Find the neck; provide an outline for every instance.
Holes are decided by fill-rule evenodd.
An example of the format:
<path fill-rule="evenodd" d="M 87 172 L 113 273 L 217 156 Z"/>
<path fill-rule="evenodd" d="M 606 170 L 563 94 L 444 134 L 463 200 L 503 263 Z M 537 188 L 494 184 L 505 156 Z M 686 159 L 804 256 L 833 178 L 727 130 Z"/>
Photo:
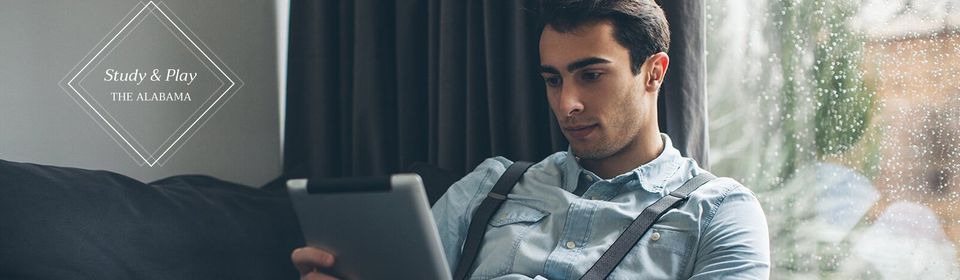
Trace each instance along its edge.
<path fill-rule="evenodd" d="M 609 179 L 632 170 L 657 158 L 663 151 L 665 144 L 658 131 L 654 131 L 654 133 L 647 133 L 638 137 L 624 148 L 610 156 L 600 159 L 582 159 L 580 162 L 581 166 L 604 179 Z"/>

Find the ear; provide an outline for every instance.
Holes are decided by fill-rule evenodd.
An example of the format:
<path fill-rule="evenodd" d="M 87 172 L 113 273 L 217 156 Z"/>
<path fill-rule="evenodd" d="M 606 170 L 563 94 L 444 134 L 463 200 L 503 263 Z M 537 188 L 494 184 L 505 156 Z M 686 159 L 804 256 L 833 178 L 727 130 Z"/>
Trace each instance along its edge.
<path fill-rule="evenodd" d="M 642 66 L 646 71 L 641 72 L 645 74 L 644 81 L 644 85 L 647 92 L 658 92 L 664 80 L 667 69 L 669 65 L 669 56 L 663 52 L 659 52 L 648 57 Z"/>

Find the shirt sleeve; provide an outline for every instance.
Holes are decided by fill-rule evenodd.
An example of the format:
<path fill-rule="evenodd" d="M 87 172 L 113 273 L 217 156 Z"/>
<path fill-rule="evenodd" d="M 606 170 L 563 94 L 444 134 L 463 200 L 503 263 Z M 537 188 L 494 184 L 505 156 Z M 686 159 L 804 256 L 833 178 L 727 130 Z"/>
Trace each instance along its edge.
<path fill-rule="evenodd" d="M 466 237 L 468 227 L 473 213 L 487 193 L 492 189 L 494 183 L 512 162 L 502 157 L 488 158 L 463 178 L 452 185 L 442 197 L 432 206 L 432 213 L 436 223 L 443 248 L 451 272 L 455 271 L 462 247 Z"/>
<path fill-rule="evenodd" d="M 769 279 L 770 267 L 769 238 L 767 225 L 764 213 L 756 197 L 744 186 L 738 184 L 727 192 L 721 199 L 715 213 L 706 226 L 701 240 L 701 244 L 691 279 Z"/>

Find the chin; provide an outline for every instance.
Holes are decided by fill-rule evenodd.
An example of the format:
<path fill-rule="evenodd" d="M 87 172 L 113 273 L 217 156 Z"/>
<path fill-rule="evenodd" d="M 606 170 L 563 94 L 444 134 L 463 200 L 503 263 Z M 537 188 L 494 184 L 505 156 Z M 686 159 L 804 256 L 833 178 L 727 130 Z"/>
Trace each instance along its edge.
<path fill-rule="evenodd" d="M 588 160 L 600 159 L 608 157 L 610 153 L 607 152 L 603 147 L 599 147 L 596 145 L 581 145 L 579 146 L 571 144 L 571 150 L 574 155 L 582 159 L 590 159 Z"/>

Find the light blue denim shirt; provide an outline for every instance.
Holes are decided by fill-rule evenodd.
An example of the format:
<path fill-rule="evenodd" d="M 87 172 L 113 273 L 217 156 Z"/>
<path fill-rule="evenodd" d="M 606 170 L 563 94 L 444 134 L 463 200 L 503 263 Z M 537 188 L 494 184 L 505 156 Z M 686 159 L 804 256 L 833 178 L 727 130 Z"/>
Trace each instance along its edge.
<path fill-rule="evenodd" d="M 490 222 L 471 279 L 578 279 L 591 267 L 643 209 L 702 171 L 692 159 L 682 157 L 666 135 L 662 135 L 666 147 L 655 160 L 608 180 L 603 180 L 588 170 L 583 169 L 569 152 L 558 152 L 535 164 L 528 170 Z M 703 185 L 681 206 L 665 213 L 614 271 L 610 279 L 768 279 L 770 267 L 768 230 L 763 211 L 752 192 L 731 178 L 720 178 Z M 473 213 L 511 162 L 501 156 L 485 160 L 475 170 L 453 185 L 432 208 L 451 271 L 455 270 Z M 586 190 L 581 197 L 573 194 L 580 183 Z"/>

